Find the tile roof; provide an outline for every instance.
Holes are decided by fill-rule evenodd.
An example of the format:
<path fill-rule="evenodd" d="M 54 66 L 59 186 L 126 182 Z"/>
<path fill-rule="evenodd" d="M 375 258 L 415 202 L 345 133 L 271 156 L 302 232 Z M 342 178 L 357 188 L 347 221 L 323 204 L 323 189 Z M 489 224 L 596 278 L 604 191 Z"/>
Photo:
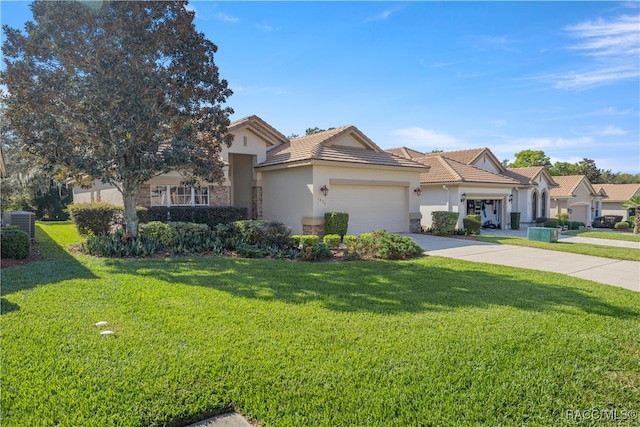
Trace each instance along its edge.
<path fill-rule="evenodd" d="M 255 115 L 251 115 L 232 122 L 229 126 L 227 131 L 232 132 L 241 129 L 242 127 L 249 126 L 253 128 L 260 136 L 273 144 L 283 143 L 289 140 L 289 139 L 276 129 L 274 128 L 261 118 Z"/>
<path fill-rule="evenodd" d="M 398 147 L 400 148 L 395 148 L 384 150 L 392 154 L 396 155 L 410 159 L 413 159 L 419 157 L 423 157 L 425 154 L 407 147 Z"/>
<path fill-rule="evenodd" d="M 634 194 L 640 194 L 640 184 L 594 184 L 593 186 L 596 191 L 604 190 L 608 197 L 607 201 L 612 202 L 625 202 L 631 198 Z"/>
<path fill-rule="evenodd" d="M 461 163 L 470 164 L 480 156 L 483 152 L 488 151 L 488 148 L 473 148 L 475 149 L 470 149 L 451 151 L 443 152 L 427 153 L 423 156 L 432 157 L 439 156 L 443 156 Z"/>
<path fill-rule="evenodd" d="M 266 161 L 257 166 L 260 167 L 312 160 L 318 160 L 405 167 L 425 168 L 425 165 L 409 159 L 391 154 L 382 150 L 372 141 L 354 126 L 341 127 L 294 139 L 268 150 Z M 332 145 L 332 142 L 344 135 L 349 135 L 362 144 L 364 148 Z"/>
<path fill-rule="evenodd" d="M 573 197 L 574 192 L 580 183 L 584 181 L 594 196 L 596 192 L 586 177 L 587 176 L 581 175 L 569 175 L 567 176 L 554 176 L 554 180 L 558 185 L 558 187 L 552 188 L 551 187 L 550 194 L 551 197 Z"/>
<path fill-rule="evenodd" d="M 494 184 L 518 185 L 519 181 L 509 177 L 484 170 L 449 158 L 442 155 L 428 155 L 415 160 L 430 166 L 429 172 L 421 174 L 421 183 L 450 183 L 458 182 Z"/>
<path fill-rule="evenodd" d="M 508 168 L 504 171 L 504 175 L 511 177 L 519 181 L 523 184 L 528 185 L 537 185 L 535 179 L 538 175 L 543 174 L 547 176 L 547 180 L 548 180 L 551 188 L 558 185 L 548 171 L 544 166 L 533 166 L 535 167 L 512 168 Z"/>

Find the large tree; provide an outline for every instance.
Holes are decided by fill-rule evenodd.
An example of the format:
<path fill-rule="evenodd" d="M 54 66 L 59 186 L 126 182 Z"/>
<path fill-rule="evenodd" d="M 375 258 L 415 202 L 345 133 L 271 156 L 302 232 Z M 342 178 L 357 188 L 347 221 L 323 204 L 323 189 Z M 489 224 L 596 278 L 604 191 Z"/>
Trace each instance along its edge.
<path fill-rule="evenodd" d="M 551 166 L 550 158 L 545 155 L 544 151 L 540 150 L 523 150 L 515 154 L 515 161 L 508 166 L 518 168 L 524 167 L 545 166 L 549 169 Z"/>
<path fill-rule="evenodd" d="M 141 1 L 87 2 L 72 1 L 68 2 L 35 1 L 31 6 L 33 20 L 25 24 L 24 32 L 4 26 L 6 40 L 2 46 L 6 67 L 0 76 L 0 84 L 6 85 L 8 93 L 4 95 L 7 117 L 13 130 L 24 143 L 27 150 L 40 158 L 42 168 L 63 170 L 68 176 L 88 178 L 115 185 L 123 195 L 127 233 L 136 234 L 138 222 L 135 207 L 140 185 L 154 176 L 173 170 L 181 171 L 187 183 L 202 179 L 213 182 L 222 180 L 222 162 L 219 155 L 222 144 L 231 145 L 232 138 L 227 131 L 231 109 L 221 107 L 232 93 L 220 76 L 213 57 L 217 47 L 194 28 L 194 12 L 186 10 L 184 1 L 145 2 Z"/>

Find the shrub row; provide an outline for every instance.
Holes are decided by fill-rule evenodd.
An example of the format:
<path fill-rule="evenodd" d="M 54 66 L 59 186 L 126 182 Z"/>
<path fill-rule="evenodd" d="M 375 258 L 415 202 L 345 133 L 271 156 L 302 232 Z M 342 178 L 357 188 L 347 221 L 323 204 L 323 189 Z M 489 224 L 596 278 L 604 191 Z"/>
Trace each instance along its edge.
<path fill-rule="evenodd" d="M 340 246 L 340 237 L 336 235 L 325 236 L 325 242 L 320 242 L 317 235 L 290 235 L 290 229 L 283 224 L 265 221 L 248 220 L 235 222 L 229 225 L 220 224 L 213 228 L 203 224 L 180 222 L 164 223 L 156 221 L 141 225 L 139 235 L 135 237 L 124 233 L 120 230 L 111 234 L 90 236 L 83 245 L 84 251 L 95 256 L 112 257 L 149 256 L 162 250 L 169 254 L 184 254 L 208 252 L 214 254 L 222 254 L 228 251 L 233 251 L 241 256 L 251 258 L 262 258 L 267 256 L 280 259 L 300 259 L 304 261 L 314 261 L 331 257 L 330 247 Z M 411 238 L 381 231 L 363 234 L 359 237 L 347 235 L 343 237 L 350 259 L 402 259 L 419 255 L 424 252 Z"/>
<path fill-rule="evenodd" d="M 146 214 L 139 216 L 141 222 L 150 222 L 155 221 L 166 222 L 188 222 L 202 224 L 206 224 L 211 227 L 221 224 L 230 224 L 236 221 L 246 220 L 248 216 L 247 208 L 240 207 L 220 206 L 213 207 L 203 206 L 197 206 L 193 207 L 187 206 L 174 206 L 170 207 L 162 206 L 155 206 L 146 209 Z"/>
<path fill-rule="evenodd" d="M 1 257 L 3 258 L 22 259 L 28 257 L 30 253 L 30 240 L 29 235 L 21 230 L 16 226 L 4 226 L 0 228 L 0 239 Z"/>
<path fill-rule="evenodd" d="M 238 221 L 247 219 L 247 209 L 239 207 L 210 207 L 198 206 L 194 207 L 182 206 L 169 207 L 160 206 L 147 208 L 138 207 L 137 212 L 140 223 L 145 223 L 158 221 L 163 223 L 174 222 L 185 222 L 205 224 L 212 228 L 219 224 L 228 224 Z M 84 236 L 93 236 L 106 235 L 123 226 L 124 220 L 123 216 L 124 208 L 106 203 L 92 203 L 90 204 L 73 204 L 68 206 L 67 210 L 79 233 Z"/>

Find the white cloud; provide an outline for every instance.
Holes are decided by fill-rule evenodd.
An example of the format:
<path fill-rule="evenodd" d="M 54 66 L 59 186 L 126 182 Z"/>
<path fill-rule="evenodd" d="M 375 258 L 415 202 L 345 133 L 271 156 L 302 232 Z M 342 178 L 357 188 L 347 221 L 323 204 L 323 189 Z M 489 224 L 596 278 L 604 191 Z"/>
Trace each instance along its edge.
<path fill-rule="evenodd" d="M 551 82 L 555 88 L 561 89 L 578 90 L 585 90 L 623 80 L 637 79 L 640 75 L 640 71 L 637 66 L 629 64 L 615 67 L 591 69 L 579 72 L 569 72 L 539 76 L 538 79 Z"/>
<path fill-rule="evenodd" d="M 497 120 L 493 120 L 489 121 L 489 124 L 496 128 L 500 128 L 505 126 L 507 123 L 507 121 L 503 119 L 499 119 Z"/>
<path fill-rule="evenodd" d="M 597 135 L 606 136 L 613 136 L 624 135 L 628 134 L 628 132 L 622 129 L 615 126 L 610 125 L 600 129 L 596 130 L 597 134 Z"/>
<path fill-rule="evenodd" d="M 638 58 L 640 51 L 640 15 L 622 15 L 613 19 L 607 20 L 600 18 L 565 27 L 565 31 L 577 41 L 565 48 L 591 59 L 586 63 L 573 70 L 536 77 L 551 84 L 556 88 L 570 90 L 584 90 L 640 77 L 640 62 Z"/>
<path fill-rule="evenodd" d="M 586 55 L 593 56 L 634 55 L 640 53 L 640 33 L 637 31 L 640 26 L 640 16 L 633 16 L 623 15 L 612 21 L 606 21 L 600 18 L 594 21 L 588 21 L 580 24 L 569 26 L 565 28 L 574 37 L 581 39 L 583 41 L 568 48 L 581 51 Z"/>
<path fill-rule="evenodd" d="M 401 138 L 398 142 L 399 145 L 420 149 L 426 148 L 437 149 L 445 149 L 464 148 L 466 144 L 453 136 L 431 129 L 426 129 L 419 127 L 411 127 L 394 130 L 391 135 Z"/>
<path fill-rule="evenodd" d="M 240 21 L 238 17 L 228 15 L 222 12 L 218 12 L 215 16 L 216 20 L 223 21 L 223 22 L 236 23 Z"/>
<path fill-rule="evenodd" d="M 269 32 L 273 31 L 273 27 L 263 21 L 262 23 L 256 24 L 256 28 L 263 31 L 268 32 Z"/>

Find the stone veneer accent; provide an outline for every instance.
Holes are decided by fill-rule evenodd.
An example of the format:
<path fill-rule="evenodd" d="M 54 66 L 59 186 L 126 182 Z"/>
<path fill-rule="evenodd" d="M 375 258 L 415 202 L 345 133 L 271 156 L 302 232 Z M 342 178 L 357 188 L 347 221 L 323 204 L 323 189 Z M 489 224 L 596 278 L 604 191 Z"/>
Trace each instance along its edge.
<path fill-rule="evenodd" d="M 422 230 L 421 222 L 422 214 L 419 212 L 413 212 L 409 214 L 410 226 L 410 230 L 408 230 L 412 233 L 420 233 Z"/>
<path fill-rule="evenodd" d="M 209 185 L 209 206 L 230 206 L 231 202 L 231 186 L 213 185 Z"/>
<path fill-rule="evenodd" d="M 215 185 L 209 185 L 209 206 L 230 206 L 231 194 L 231 190 L 229 186 Z M 137 205 L 140 206 L 151 207 L 151 202 L 150 185 L 145 184 L 140 186 L 137 199 Z"/>
<path fill-rule="evenodd" d="M 262 202 L 262 186 L 254 186 L 252 189 L 252 206 L 251 219 L 263 219 Z"/>
<path fill-rule="evenodd" d="M 316 235 L 322 240 L 324 236 L 324 217 L 316 217 L 318 218 L 310 217 L 304 217 L 302 220 L 302 227 L 303 235 Z"/>

